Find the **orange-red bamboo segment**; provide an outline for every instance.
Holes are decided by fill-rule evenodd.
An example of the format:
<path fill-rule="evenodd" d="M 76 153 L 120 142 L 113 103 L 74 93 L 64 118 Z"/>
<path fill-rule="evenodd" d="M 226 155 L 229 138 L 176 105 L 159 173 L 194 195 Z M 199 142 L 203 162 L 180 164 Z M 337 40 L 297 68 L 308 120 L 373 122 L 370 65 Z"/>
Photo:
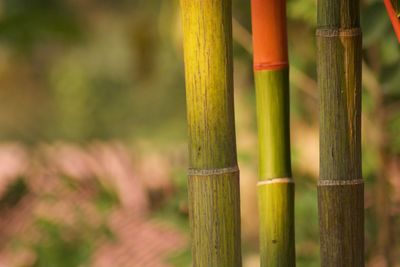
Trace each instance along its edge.
<path fill-rule="evenodd" d="M 272 70 L 281 69 L 288 66 L 288 61 L 286 19 L 286 0 L 251 0 L 253 38 L 254 58 L 254 70 Z"/>
<path fill-rule="evenodd" d="M 395 31 L 397 37 L 400 44 L 400 19 L 398 18 L 393 6 L 392 5 L 390 0 L 384 0 L 385 5 L 387 9 L 389 16 Z"/>

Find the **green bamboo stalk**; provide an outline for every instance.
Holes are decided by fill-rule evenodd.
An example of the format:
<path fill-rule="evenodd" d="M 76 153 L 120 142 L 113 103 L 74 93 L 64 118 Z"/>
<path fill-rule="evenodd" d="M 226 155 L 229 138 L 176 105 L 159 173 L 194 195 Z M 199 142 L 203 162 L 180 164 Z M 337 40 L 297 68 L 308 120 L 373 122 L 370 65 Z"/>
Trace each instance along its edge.
<path fill-rule="evenodd" d="M 321 266 L 328 267 L 346 266 L 359 267 L 364 266 L 364 215 L 363 194 L 364 190 L 361 169 L 361 51 L 362 40 L 359 19 L 359 0 L 319 0 L 318 5 L 318 26 L 317 33 L 318 55 L 318 81 L 320 93 L 320 178 L 318 188 L 318 194 L 321 248 Z"/>
<path fill-rule="evenodd" d="M 232 27 L 231 0 L 181 0 L 184 38 L 184 50 L 186 85 L 187 113 L 189 136 L 189 162 L 190 166 L 188 178 L 189 203 L 192 243 L 193 266 L 200 267 L 241 267 L 239 177 L 235 138 L 233 86 L 232 33 Z"/>
<path fill-rule="evenodd" d="M 289 72 L 287 66 L 283 69 L 277 70 L 265 70 L 255 71 L 256 100 L 257 106 L 257 123 L 259 139 L 259 177 L 261 181 L 267 179 L 291 177 L 290 135 L 289 98 Z"/>
<path fill-rule="evenodd" d="M 290 148 L 289 84 L 289 75 L 286 24 L 286 0 L 252 0 L 252 14 L 254 61 L 254 69 L 256 93 L 259 160 L 259 177 L 258 190 L 260 225 L 260 245 L 261 267 L 295 267 L 294 214 L 294 182 L 292 178 Z"/>
<path fill-rule="evenodd" d="M 294 217 L 294 184 L 291 178 L 290 136 L 289 121 L 289 97 L 288 68 L 278 70 L 269 70 L 255 71 L 257 112 L 257 119 L 259 142 L 259 182 L 258 186 L 260 226 L 260 245 L 261 267 L 278 266 L 283 266 L 290 267 L 295 266 Z"/>

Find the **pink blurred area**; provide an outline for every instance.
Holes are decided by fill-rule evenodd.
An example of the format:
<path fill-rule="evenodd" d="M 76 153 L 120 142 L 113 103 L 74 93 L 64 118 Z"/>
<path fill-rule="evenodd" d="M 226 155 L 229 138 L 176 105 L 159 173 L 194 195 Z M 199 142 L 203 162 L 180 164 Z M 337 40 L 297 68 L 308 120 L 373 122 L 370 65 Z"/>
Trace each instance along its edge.
<path fill-rule="evenodd" d="M 168 177 L 168 169 L 143 176 L 156 166 L 160 169 L 164 163 L 159 158 L 152 156 L 142 159 L 140 164 L 133 162 L 131 153 L 119 143 L 95 143 L 83 147 L 64 143 L 52 145 L 41 145 L 33 151 L 19 144 L 0 144 L 0 198 L 4 197 L 11 185 L 21 179 L 27 186 L 26 192 L 13 202 L 11 206 L 1 203 L 0 232 L 0 266 L 30 266 L 37 260 L 31 245 L 44 239 L 35 222 L 39 218 L 67 227 L 63 237 L 67 240 L 80 233 L 79 226 L 88 229 L 95 229 L 103 225 L 111 232 L 112 238 L 106 238 L 103 234 L 93 238 L 94 251 L 89 265 L 94 267 L 125 266 L 147 266 L 162 267 L 170 266 L 165 260 L 168 255 L 187 246 L 187 234 L 167 222 L 149 217 L 151 208 L 150 194 L 159 194 L 159 202 L 171 196 L 173 189 Z M 118 204 L 113 205 L 105 212 L 95 206 L 99 190 L 107 190 L 116 196 Z M 13 245 L 11 239 L 19 238 L 19 245 Z"/>

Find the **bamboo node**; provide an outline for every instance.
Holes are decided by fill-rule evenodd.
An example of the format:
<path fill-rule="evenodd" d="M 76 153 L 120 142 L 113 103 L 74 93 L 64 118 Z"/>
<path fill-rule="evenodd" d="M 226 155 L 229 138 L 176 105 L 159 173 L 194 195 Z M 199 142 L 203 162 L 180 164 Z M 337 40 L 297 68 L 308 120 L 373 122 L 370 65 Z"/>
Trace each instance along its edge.
<path fill-rule="evenodd" d="M 254 64 L 253 66 L 255 71 L 272 70 L 279 70 L 283 69 L 288 68 L 289 64 L 287 61 L 282 61 L 280 62 L 254 62 Z"/>
<path fill-rule="evenodd" d="M 239 170 L 238 166 L 234 166 L 232 167 L 223 168 L 211 169 L 189 169 L 188 172 L 188 176 L 204 176 L 219 175 L 231 173 L 238 173 L 239 171 Z"/>
<path fill-rule="evenodd" d="M 290 177 L 288 178 L 276 178 L 268 180 L 259 181 L 257 184 L 257 186 L 262 186 L 272 184 L 277 184 L 284 183 L 289 184 L 294 183 L 294 180 Z"/>
<path fill-rule="evenodd" d="M 353 180 L 319 180 L 318 182 L 318 186 L 339 186 L 356 185 L 360 185 L 364 184 L 364 183 L 363 179 L 357 179 Z"/>
<path fill-rule="evenodd" d="M 321 28 L 317 29 L 316 34 L 317 37 L 323 37 L 327 38 L 334 37 L 351 37 L 363 35 L 360 27 L 356 27 L 358 28 L 342 29 L 337 29 Z"/>

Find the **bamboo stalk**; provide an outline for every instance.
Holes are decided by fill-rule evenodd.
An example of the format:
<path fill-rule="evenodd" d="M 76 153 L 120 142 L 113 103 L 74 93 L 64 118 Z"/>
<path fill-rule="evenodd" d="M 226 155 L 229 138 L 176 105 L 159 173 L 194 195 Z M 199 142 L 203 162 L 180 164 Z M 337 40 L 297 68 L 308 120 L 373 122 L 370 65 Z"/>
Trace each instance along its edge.
<path fill-rule="evenodd" d="M 241 267 L 239 177 L 236 150 L 234 116 L 232 44 L 232 25 L 231 0 L 181 0 L 184 38 L 184 50 L 186 85 L 187 113 L 189 136 L 189 162 L 190 166 L 188 178 L 189 203 L 192 243 L 193 266 L 202 267 Z"/>
<path fill-rule="evenodd" d="M 295 267 L 294 226 L 294 183 L 291 177 L 290 136 L 289 99 L 289 79 L 286 24 L 286 0 L 252 0 L 252 16 L 255 84 L 256 88 L 257 116 L 259 143 L 259 181 L 258 185 L 260 228 L 260 251 L 262 267 L 278 266 Z"/>
<path fill-rule="evenodd" d="M 318 194 L 321 248 L 321 266 L 328 267 L 346 266 L 359 267 L 364 266 L 364 214 L 363 195 L 364 189 L 361 170 L 361 48 L 362 40 L 359 19 L 359 0 L 319 0 L 318 5 L 318 25 L 317 34 L 318 56 L 318 81 L 320 93 L 320 178 L 318 186 Z"/>
<path fill-rule="evenodd" d="M 400 42 L 400 5 L 399 0 L 384 0 L 384 3 L 386 8 L 394 30 L 397 37 L 399 44 Z"/>

